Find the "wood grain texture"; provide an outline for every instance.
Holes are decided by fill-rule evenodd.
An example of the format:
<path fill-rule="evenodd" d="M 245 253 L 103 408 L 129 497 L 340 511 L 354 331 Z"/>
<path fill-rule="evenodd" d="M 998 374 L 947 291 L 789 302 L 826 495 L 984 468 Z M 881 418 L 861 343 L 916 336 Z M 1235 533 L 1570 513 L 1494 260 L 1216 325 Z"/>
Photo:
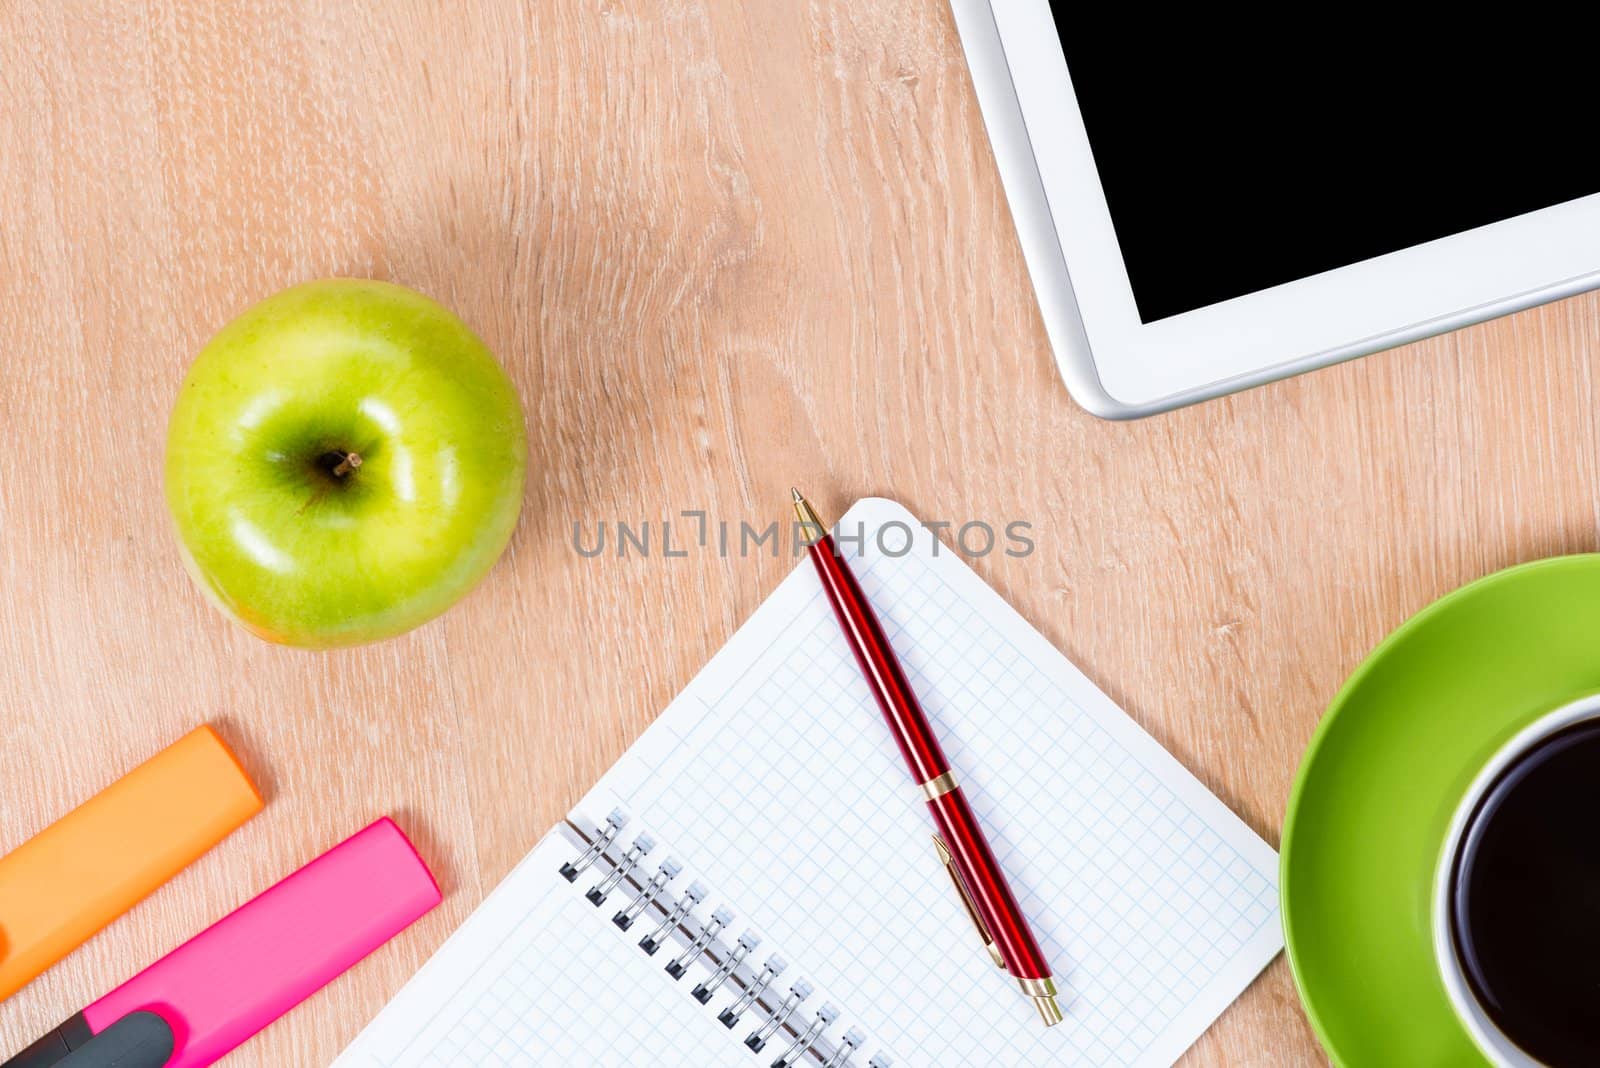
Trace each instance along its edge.
<path fill-rule="evenodd" d="M 1299 754 L 1338 683 L 1388 630 L 1444 591 L 1509 563 L 1596 547 L 1598 471 L 1592 366 L 1600 350 L 1600 300 L 1579 297 L 1239 396 L 1127 426 L 1100 422 L 1074 407 L 1057 378 L 944 0 L 543 0 L 419 3 L 382 0 L 0 0 L 0 729 L 0 851 L 11 847 L 198 721 L 215 722 L 240 748 L 271 796 L 264 814 L 0 1009 L 0 1048 L 8 1051 L 374 816 L 395 813 L 441 871 L 449 897 L 437 912 L 234 1055 L 231 1065 L 323 1065 L 719 646 L 790 566 L 773 558 L 585 559 L 572 549 L 571 524 L 665 519 L 691 508 L 734 523 L 781 517 L 791 482 L 834 515 L 862 494 L 893 495 L 925 518 L 1033 522 L 1037 552 L 977 560 L 976 569 L 1255 828 L 1274 842 Z M 364 649 L 318 656 L 265 645 L 224 623 L 183 576 L 159 492 L 165 418 L 188 362 L 211 333 L 252 302 L 294 282 L 326 275 L 379 276 L 419 288 L 457 309 L 509 366 L 529 410 L 532 468 L 523 520 L 505 560 L 462 605 L 407 637 Z M 1191 1051 L 1185 1065 L 1324 1064 L 1280 959 Z"/>

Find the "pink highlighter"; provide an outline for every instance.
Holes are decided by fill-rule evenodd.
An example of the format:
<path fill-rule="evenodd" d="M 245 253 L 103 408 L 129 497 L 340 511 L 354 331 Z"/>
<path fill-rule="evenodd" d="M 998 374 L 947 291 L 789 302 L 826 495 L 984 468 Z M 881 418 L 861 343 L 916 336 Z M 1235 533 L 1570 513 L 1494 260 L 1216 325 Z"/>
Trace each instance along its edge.
<path fill-rule="evenodd" d="M 200 933 L 0 1066 L 10 1068 L 201 1068 L 221 1058 L 419 918 L 442 899 L 436 882 L 408 839 L 390 819 L 383 817 Z"/>

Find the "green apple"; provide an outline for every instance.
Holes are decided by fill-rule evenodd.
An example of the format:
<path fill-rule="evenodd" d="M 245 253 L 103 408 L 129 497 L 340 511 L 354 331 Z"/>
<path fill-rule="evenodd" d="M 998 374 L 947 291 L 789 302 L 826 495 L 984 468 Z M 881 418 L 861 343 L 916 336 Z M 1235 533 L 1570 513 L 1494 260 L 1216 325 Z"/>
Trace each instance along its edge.
<path fill-rule="evenodd" d="M 337 278 L 299 285 L 262 301 L 225 326 L 203 349 L 184 381 L 168 427 L 165 493 L 188 568 L 203 591 L 225 612 L 264 639 L 313 649 L 352 645 L 398 635 L 438 615 L 474 586 L 503 552 L 519 515 L 526 464 L 526 436 L 521 406 L 509 377 L 481 340 L 452 312 L 412 290 L 381 282 Z"/>

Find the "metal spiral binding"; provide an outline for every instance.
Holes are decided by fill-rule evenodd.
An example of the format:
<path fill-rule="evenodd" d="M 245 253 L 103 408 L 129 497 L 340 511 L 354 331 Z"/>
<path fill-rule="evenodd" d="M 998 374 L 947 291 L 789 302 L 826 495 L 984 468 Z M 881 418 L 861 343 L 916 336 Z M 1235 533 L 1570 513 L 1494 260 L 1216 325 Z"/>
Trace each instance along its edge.
<path fill-rule="evenodd" d="M 708 979 L 697 985 L 690 994 L 702 1005 L 707 1004 L 716 991 L 732 974 L 748 954 L 754 950 L 761 942 L 760 937 L 753 932 L 747 931 L 739 937 L 735 950 L 725 955 L 722 962 Z"/>
<path fill-rule="evenodd" d="M 663 919 L 656 929 L 639 941 L 638 945 L 649 955 L 654 955 L 659 949 L 664 939 L 677 928 L 693 907 L 701 902 L 709 892 L 703 884 L 694 881 L 687 889 L 672 911 Z"/>
<path fill-rule="evenodd" d="M 735 1002 L 718 1015 L 718 1019 L 726 1028 L 731 1029 L 736 1026 L 743 1013 L 764 994 L 770 985 L 787 967 L 787 962 L 779 955 L 773 954 L 768 957 L 759 974 L 745 989 Z"/>
<path fill-rule="evenodd" d="M 714 911 L 711 920 L 700 931 L 680 956 L 667 964 L 664 970 L 675 980 L 680 980 L 689 966 L 695 962 L 705 952 L 721 930 L 733 921 L 734 913 L 724 906 Z"/>
<path fill-rule="evenodd" d="M 793 1040 L 787 1050 L 773 1062 L 771 1068 L 792 1068 L 810 1049 L 812 1045 L 825 1029 L 837 1019 L 838 1009 L 830 1003 L 825 1003 L 820 1009 L 810 1025 Z"/>
<path fill-rule="evenodd" d="M 610 873 L 587 892 L 586 897 L 596 908 L 602 905 L 611 891 L 615 889 L 633 870 L 644 857 L 655 848 L 655 839 L 647 833 L 641 833 Z"/>
<path fill-rule="evenodd" d="M 560 868 L 560 873 L 569 883 L 575 881 L 577 877 L 601 856 L 628 821 L 628 816 L 620 809 L 613 809 L 608 815 L 604 824 L 583 854 L 574 862 L 565 863 Z"/>
<path fill-rule="evenodd" d="M 864 1032 L 857 1028 L 850 1028 L 841 1039 L 841 1043 L 830 1058 L 824 1063 L 823 1068 L 846 1068 L 849 1064 L 852 1053 L 864 1043 L 866 1039 Z"/>
<path fill-rule="evenodd" d="M 731 949 L 717 938 L 735 919 L 729 907 L 718 907 L 665 969 L 676 981 L 704 957 L 710 972 L 690 993 L 697 1002 L 707 1006 L 718 991 L 730 983 L 741 990 L 716 1018 L 731 1031 L 752 1007 L 766 1014 L 764 1020 L 744 1038 L 744 1046 L 759 1054 L 774 1037 L 786 1031 L 793 1038 L 770 1068 L 795 1068 L 814 1062 L 822 1068 L 851 1068 L 853 1055 L 866 1039 L 861 1029 L 851 1028 L 832 1047 L 824 1035 L 840 1014 L 832 1003 L 824 1003 L 803 1030 L 793 1019 L 815 988 L 803 978 L 792 983 L 780 1002 L 768 997 L 773 984 L 788 964 L 779 954 L 770 954 L 758 972 L 745 963 L 762 942 L 756 932 L 745 930 Z M 653 955 L 681 929 L 686 933 L 693 928 L 692 911 L 707 898 L 708 890 L 700 881 L 692 882 L 673 903 L 666 896 L 669 885 L 682 873 L 682 864 L 670 857 L 662 862 L 648 882 L 635 873 L 657 843 L 650 834 L 640 833 L 622 856 L 607 855 L 629 817 L 619 809 L 611 812 L 592 837 L 583 853 L 574 861 L 560 865 L 560 873 L 570 882 L 603 858 L 611 868 L 584 896 L 597 907 L 626 882 L 635 891 L 632 900 L 612 917 L 612 924 L 625 931 L 654 907 L 663 914 L 659 924 L 637 944 L 647 955 Z M 880 1052 L 871 1057 L 867 1068 L 891 1068 L 891 1059 Z"/>
<path fill-rule="evenodd" d="M 745 1045 L 753 1051 L 760 1052 L 773 1035 L 783 1027 L 799 1006 L 813 991 L 812 985 L 804 980 L 797 980 L 790 988 L 784 1000 L 772 1013 L 763 1025 L 745 1039 Z"/>
<path fill-rule="evenodd" d="M 615 914 L 612 919 L 613 924 L 624 931 L 628 930 L 636 919 L 652 905 L 665 888 L 682 870 L 680 862 L 673 858 L 668 858 L 660 866 L 651 880 L 629 906 Z"/>

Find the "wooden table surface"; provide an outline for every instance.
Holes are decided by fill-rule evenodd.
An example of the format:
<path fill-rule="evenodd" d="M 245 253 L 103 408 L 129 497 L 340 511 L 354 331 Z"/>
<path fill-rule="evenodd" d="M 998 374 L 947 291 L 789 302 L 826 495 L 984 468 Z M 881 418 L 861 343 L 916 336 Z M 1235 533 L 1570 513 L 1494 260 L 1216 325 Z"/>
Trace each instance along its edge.
<path fill-rule="evenodd" d="M 1600 350 L 1600 301 L 1588 295 L 1206 405 L 1123 426 L 1077 409 L 1056 376 L 945 0 L 526 0 L 515 2 L 13 0 L 0 6 L 0 852 L 11 847 L 198 722 L 215 723 L 240 750 L 271 799 L 261 816 L 0 1009 L 0 1050 L 11 1050 L 233 906 L 381 813 L 397 816 L 441 873 L 448 899 L 436 912 L 234 1055 L 231 1065 L 325 1064 L 735 629 L 791 565 L 772 558 L 586 559 L 572 548 L 573 523 L 658 521 L 695 508 L 733 523 L 782 517 L 792 482 L 834 515 L 862 494 L 892 495 L 924 517 L 1032 522 L 1037 552 L 975 560 L 976 569 L 1260 833 L 1276 843 L 1297 759 L 1336 686 L 1385 633 L 1444 591 L 1513 562 L 1595 548 L 1600 494 L 1592 365 Z M 332 274 L 389 278 L 455 307 L 509 366 L 529 413 L 531 470 L 522 522 L 504 560 L 461 605 L 407 637 L 355 651 L 318 655 L 269 646 L 224 622 L 183 575 L 159 489 L 165 420 L 186 365 L 212 332 L 251 303 L 293 282 Z M 1280 958 L 1187 1055 L 1189 1065 L 1324 1064 Z"/>

